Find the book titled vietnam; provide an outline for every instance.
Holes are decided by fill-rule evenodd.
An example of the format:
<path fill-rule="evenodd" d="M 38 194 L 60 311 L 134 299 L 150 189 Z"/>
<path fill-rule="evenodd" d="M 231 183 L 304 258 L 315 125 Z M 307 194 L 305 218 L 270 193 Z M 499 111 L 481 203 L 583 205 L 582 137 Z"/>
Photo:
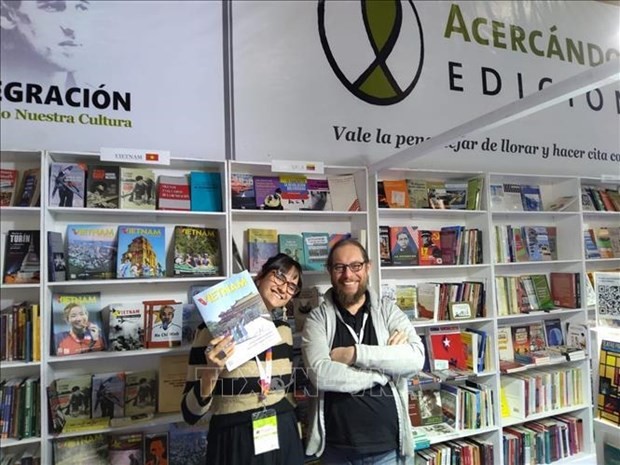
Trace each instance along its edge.
<path fill-rule="evenodd" d="M 117 278 L 145 278 L 164 277 L 166 272 L 165 237 L 165 227 L 160 226 L 120 225 L 118 231 Z"/>
<path fill-rule="evenodd" d="M 4 258 L 4 268 L 3 283 L 8 284 L 40 283 L 40 230 L 12 230 L 7 233 Z"/>
<path fill-rule="evenodd" d="M 99 292 L 75 293 L 55 292 L 52 296 L 52 320 L 53 342 L 56 355 L 62 356 L 67 355 L 73 355 L 87 352 L 102 351 L 106 349 L 106 342 L 103 334 L 101 312 L 101 297 Z"/>
<path fill-rule="evenodd" d="M 67 228 L 67 252 L 68 276 L 69 280 L 110 279 L 116 277 L 116 227 L 107 225 L 81 224 L 69 224 Z"/>
<path fill-rule="evenodd" d="M 174 246 L 174 259 L 173 272 L 174 276 L 214 276 L 221 275 L 221 252 L 220 245 L 219 230 L 215 228 L 198 227 L 190 226 L 175 226 L 173 238 Z"/>
<path fill-rule="evenodd" d="M 108 336 L 109 350 L 114 351 L 118 351 L 139 350 L 145 348 L 145 330 L 144 326 L 145 318 L 144 307 L 142 302 L 124 302 L 109 304 L 103 311 L 103 320 L 106 321 L 108 328 Z"/>
<path fill-rule="evenodd" d="M 86 195 L 86 165 L 79 163 L 58 163 L 54 162 L 50 164 L 49 201 L 49 206 L 72 207 L 84 207 Z"/>
<path fill-rule="evenodd" d="M 268 311 L 248 271 L 243 271 L 193 296 L 193 300 L 207 327 L 213 336 L 231 335 L 235 343 L 235 350 L 226 363 L 227 370 L 232 370 L 274 345 L 279 343 L 281 339 Z"/>
<path fill-rule="evenodd" d="M 87 174 L 86 205 L 87 208 L 119 208 L 119 167 L 107 165 L 89 165 Z"/>

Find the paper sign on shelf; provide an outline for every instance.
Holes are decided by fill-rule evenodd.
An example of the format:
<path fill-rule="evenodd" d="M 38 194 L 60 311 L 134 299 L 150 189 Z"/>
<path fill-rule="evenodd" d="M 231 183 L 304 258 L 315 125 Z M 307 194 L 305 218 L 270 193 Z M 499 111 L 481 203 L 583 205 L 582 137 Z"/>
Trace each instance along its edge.
<path fill-rule="evenodd" d="M 170 165 L 170 151 L 160 150 L 130 149 L 126 148 L 100 148 L 100 161 L 109 161 L 140 164 L 167 165 Z"/>
<path fill-rule="evenodd" d="M 288 160 L 272 160 L 272 166 L 271 168 L 273 172 L 300 173 L 320 174 L 324 174 L 324 163 L 322 162 L 296 161 Z"/>

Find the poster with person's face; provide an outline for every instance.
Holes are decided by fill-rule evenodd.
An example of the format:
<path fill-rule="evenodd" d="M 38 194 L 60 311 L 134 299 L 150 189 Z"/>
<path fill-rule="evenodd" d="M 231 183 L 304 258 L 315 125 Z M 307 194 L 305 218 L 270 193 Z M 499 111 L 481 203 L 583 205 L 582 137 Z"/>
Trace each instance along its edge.
<path fill-rule="evenodd" d="M 46 149 L 80 151 L 95 151 L 108 146 L 168 150 L 175 156 L 224 159 L 223 111 L 222 16 L 220 2 L 44 0 L 0 0 L 0 53 L 2 149 Z"/>

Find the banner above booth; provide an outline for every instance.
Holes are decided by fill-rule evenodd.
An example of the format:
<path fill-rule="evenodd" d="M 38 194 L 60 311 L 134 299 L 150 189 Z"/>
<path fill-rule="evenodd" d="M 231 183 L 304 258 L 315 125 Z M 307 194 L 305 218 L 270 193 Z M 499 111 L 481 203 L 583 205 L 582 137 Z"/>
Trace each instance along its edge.
<path fill-rule="evenodd" d="M 274 159 L 329 160 L 330 164 L 370 164 L 590 68 L 620 58 L 620 7 L 597 2 L 538 1 L 534 2 L 474 1 L 431 2 L 417 1 L 322 1 L 310 2 L 233 2 L 233 50 L 236 159 L 251 161 Z M 417 159 L 410 167 L 592 175 L 620 173 L 620 85 L 617 81 L 493 130 L 469 137 Z"/>
<path fill-rule="evenodd" d="M 222 6 L 220 2 L 170 2 L 150 1 L 130 2 L 58 1 L 52 2 L 2 1 L 2 27 L 0 63 L 1 91 L 1 149 L 90 151 L 109 146 L 140 147 L 161 147 L 171 151 L 173 157 L 224 159 L 224 121 L 222 31 Z"/>

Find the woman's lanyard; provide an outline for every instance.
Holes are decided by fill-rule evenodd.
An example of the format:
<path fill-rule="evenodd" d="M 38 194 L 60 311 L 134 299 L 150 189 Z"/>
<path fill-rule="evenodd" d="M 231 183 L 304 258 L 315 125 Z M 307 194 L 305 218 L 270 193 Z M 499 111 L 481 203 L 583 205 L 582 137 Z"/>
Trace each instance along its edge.
<path fill-rule="evenodd" d="M 368 313 L 364 312 L 363 316 L 362 325 L 359 334 L 356 334 L 355 330 L 348 324 L 344 320 L 342 316 L 338 310 L 336 313 L 341 322 L 343 323 L 351 335 L 353 339 L 356 344 L 361 344 L 364 337 L 364 332 L 365 328 L 368 318 Z"/>
<path fill-rule="evenodd" d="M 265 364 L 264 368 L 257 355 L 255 358 L 259 372 L 259 384 L 261 389 L 261 393 L 259 395 L 259 400 L 264 402 L 269 392 L 271 386 L 272 370 L 272 347 L 266 350 Z"/>

